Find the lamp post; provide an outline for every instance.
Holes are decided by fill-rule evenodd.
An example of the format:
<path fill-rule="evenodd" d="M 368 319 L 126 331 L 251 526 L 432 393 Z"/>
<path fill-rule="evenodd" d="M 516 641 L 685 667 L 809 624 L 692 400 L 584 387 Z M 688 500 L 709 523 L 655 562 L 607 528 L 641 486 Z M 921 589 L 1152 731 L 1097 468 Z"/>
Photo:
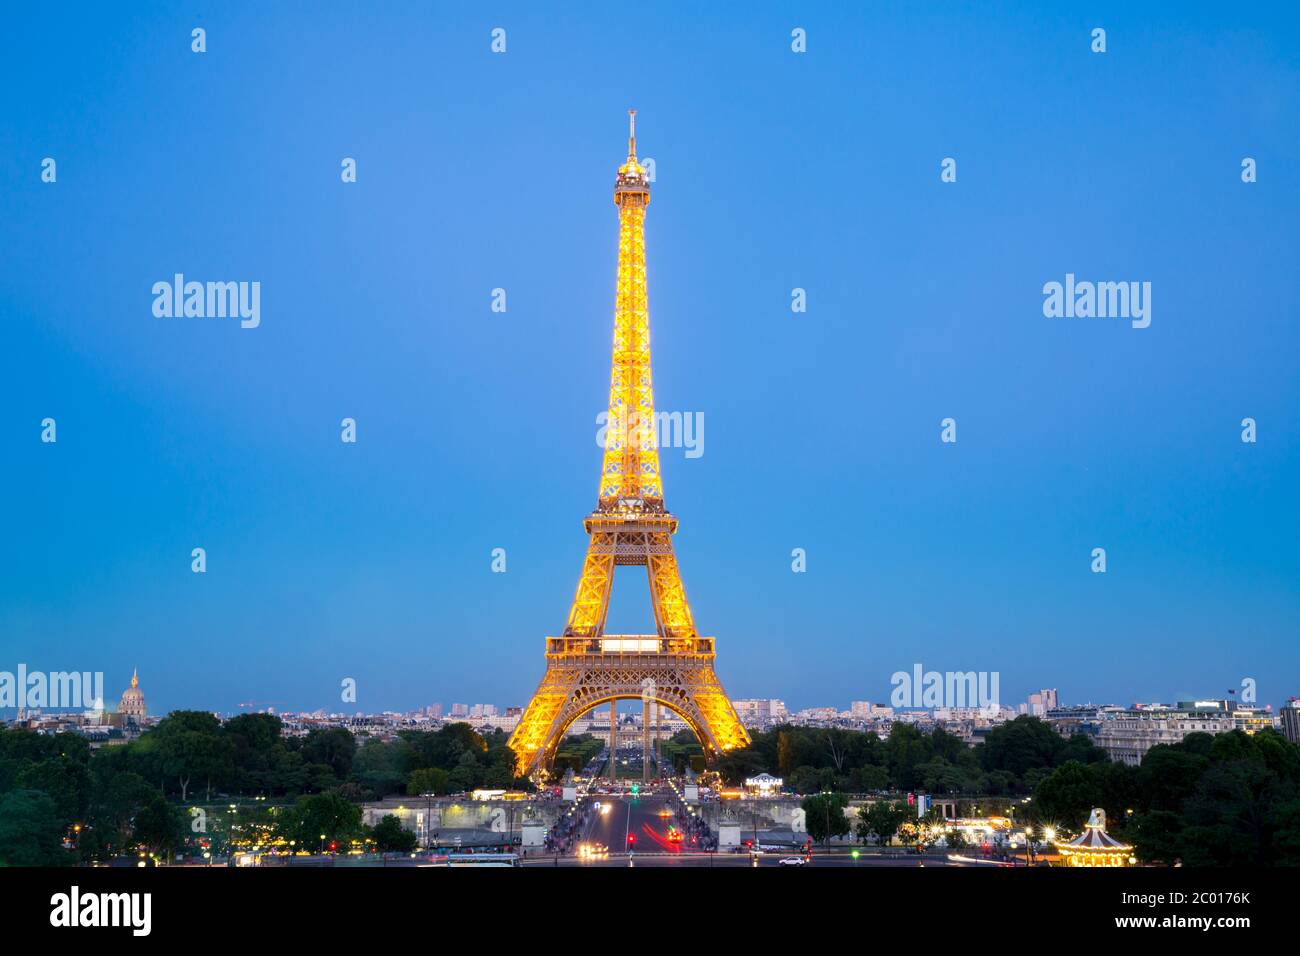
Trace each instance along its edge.
<path fill-rule="evenodd" d="M 235 820 L 237 812 L 237 807 L 234 803 L 229 805 L 230 813 L 228 824 L 227 845 L 227 866 L 234 865 L 234 850 Z"/>
<path fill-rule="evenodd" d="M 431 851 L 431 841 L 430 837 L 431 827 L 431 808 L 433 793 L 429 791 L 424 794 L 426 801 L 425 832 L 425 845 L 426 851 Z"/>

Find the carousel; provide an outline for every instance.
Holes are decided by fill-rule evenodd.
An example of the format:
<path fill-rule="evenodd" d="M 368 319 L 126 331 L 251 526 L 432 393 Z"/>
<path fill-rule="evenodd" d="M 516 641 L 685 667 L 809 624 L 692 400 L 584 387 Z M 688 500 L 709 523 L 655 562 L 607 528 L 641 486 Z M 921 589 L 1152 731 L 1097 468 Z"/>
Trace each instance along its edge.
<path fill-rule="evenodd" d="M 1082 833 L 1071 841 L 1056 841 L 1055 845 L 1060 855 L 1063 865 L 1077 867 L 1121 867 L 1136 862 L 1132 855 L 1133 846 L 1122 843 L 1106 833 L 1106 815 L 1103 809 L 1094 807 Z"/>

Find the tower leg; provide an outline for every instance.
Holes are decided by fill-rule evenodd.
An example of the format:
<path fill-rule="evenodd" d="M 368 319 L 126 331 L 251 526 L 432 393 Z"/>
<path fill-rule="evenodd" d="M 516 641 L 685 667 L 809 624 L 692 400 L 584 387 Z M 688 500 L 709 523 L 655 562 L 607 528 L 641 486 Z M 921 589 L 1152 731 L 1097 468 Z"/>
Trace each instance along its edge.
<path fill-rule="evenodd" d="M 617 726 L 616 701 L 610 701 L 610 737 L 609 748 L 610 752 L 609 771 L 611 784 L 617 784 L 617 768 L 616 764 L 617 754 Z"/>
<path fill-rule="evenodd" d="M 648 783 L 650 779 L 650 702 L 643 698 L 643 712 L 642 717 L 643 735 L 643 752 L 642 756 L 643 768 L 643 783 Z"/>
<path fill-rule="evenodd" d="M 662 779 L 666 776 L 662 766 L 662 718 L 663 708 L 661 704 L 656 702 L 654 706 L 655 710 L 656 729 L 655 736 L 655 759 L 657 775 Z"/>

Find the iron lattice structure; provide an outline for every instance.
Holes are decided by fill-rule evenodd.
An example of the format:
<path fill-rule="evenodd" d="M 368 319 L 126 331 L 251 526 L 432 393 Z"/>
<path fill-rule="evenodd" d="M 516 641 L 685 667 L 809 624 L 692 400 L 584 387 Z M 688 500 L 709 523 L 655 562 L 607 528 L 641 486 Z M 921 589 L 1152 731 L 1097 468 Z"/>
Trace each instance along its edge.
<path fill-rule="evenodd" d="M 631 111 L 627 162 L 619 166 L 614 193 L 620 221 L 617 285 L 609 407 L 597 509 L 583 521 L 590 540 L 573 603 L 562 637 L 547 637 L 546 672 L 510 740 L 521 775 L 547 767 L 570 724 L 594 707 L 621 699 L 640 699 L 670 708 L 687 722 L 710 755 L 749 744 L 750 740 L 714 671 L 714 640 L 697 634 L 671 541 L 678 520 L 665 509 L 656 435 L 651 371 L 644 224 L 650 193 L 646 169 L 637 161 L 635 139 L 635 111 Z M 653 635 L 611 635 L 604 632 L 616 565 L 646 566 L 657 632 Z"/>

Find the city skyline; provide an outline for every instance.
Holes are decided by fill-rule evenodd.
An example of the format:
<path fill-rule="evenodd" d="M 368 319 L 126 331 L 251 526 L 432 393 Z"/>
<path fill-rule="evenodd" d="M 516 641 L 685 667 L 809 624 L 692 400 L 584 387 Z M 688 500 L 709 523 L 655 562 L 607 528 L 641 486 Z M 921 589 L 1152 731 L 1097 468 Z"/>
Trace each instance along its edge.
<path fill-rule="evenodd" d="M 359 715 L 370 716 L 387 714 L 410 715 L 438 711 L 433 716 L 445 720 L 465 716 L 519 716 L 526 701 L 484 701 L 461 695 L 460 699 L 448 696 L 409 706 L 292 705 L 266 700 L 239 701 L 233 708 L 180 706 L 163 708 L 151 707 L 150 717 L 155 719 L 177 710 L 205 710 L 228 717 L 242 713 Z M 1300 698 L 1290 694 L 1278 701 L 1257 698 L 1254 688 L 1228 688 L 1225 694 L 1178 692 L 1145 699 L 1123 700 L 1078 700 L 1062 699 L 1058 688 L 1040 688 L 1017 697 L 996 700 L 996 712 L 1043 716 L 1035 711 L 1036 704 L 1045 710 L 1050 708 L 1171 706 L 1184 701 L 1230 700 L 1245 708 L 1278 713 L 1289 703 Z M 901 714 L 979 709 L 976 703 L 896 704 L 889 694 L 881 697 L 858 696 L 843 702 L 823 700 L 793 703 L 784 695 L 758 695 L 747 697 L 732 696 L 733 704 L 780 703 L 791 717 L 830 709 L 841 715 L 850 715 L 861 705 Z M 20 708 L 7 704 L 8 695 L 33 673 L 21 664 L 15 672 L 0 670 L 0 719 L 12 718 Z M 104 711 L 114 712 L 115 692 L 103 673 L 85 673 L 85 682 L 100 689 Z M 72 714 L 93 706 L 27 705 L 24 710 Z M 40 674 L 42 688 L 52 688 L 58 676 L 48 672 Z M 134 668 L 129 682 L 123 685 L 133 692 L 139 685 L 138 668 Z M 640 707 L 638 701 L 619 701 L 629 711 Z M 490 707 L 492 714 L 474 713 Z M 151 688 L 150 700 L 157 698 Z"/>
<path fill-rule="evenodd" d="M 641 146 L 656 161 L 655 208 L 646 225 L 659 406 L 708 421 L 702 455 L 667 448 L 661 458 L 688 589 L 701 631 L 726 647 L 718 672 L 733 698 L 780 694 L 795 708 L 866 697 L 887 701 L 891 674 L 914 666 L 999 673 L 1007 698 L 1056 685 L 1066 700 L 1137 701 L 1220 695 L 1249 677 L 1274 708 L 1300 688 L 1297 428 L 1296 329 L 1289 257 L 1299 200 L 1282 185 L 1300 87 L 1275 32 L 1185 9 L 1157 32 L 1123 9 L 1106 13 L 1112 49 L 1090 54 L 1087 22 L 1061 11 L 1016 21 L 970 12 L 823 12 L 804 18 L 812 53 L 792 59 L 787 15 L 761 6 L 744 26 L 701 11 L 692 31 L 650 20 L 639 50 L 610 48 L 611 11 L 547 35 L 540 12 L 513 12 L 508 55 L 451 39 L 483 32 L 475 15 L 450 10 L 421 32 L 387 10 L 360 24 L 341 11 L 309 21 L 233 8 L 205 16 L 211 50 L 189 51 L 190 14 L 158 12 L 123 32 L 120 12 L 88 10 L 58 38 L 18 13 L 34 40 L 15 52 L 0 190 L 13 213 L 0 227 L 11 251 L 4 289 L 16 367 L 4 384 L 5 489 L 18 508 L 0 564 L 0 667 L 108 672 L 139 665 L 157 708 L 233 711 L 246 699 L 316 710 L 352 678 L 360 711 L 410 708 L 450 696 L 524 704 L 543 637 L 558 633 L 583 545 L 578 518 L 594 505 L 616 250 L 607 184 L 630 104 L 639 108 Z M 1152 282 L 1151 324 L 1044 316 L 1043 285 L 1071 277 Z M 259 325 L 154 314 L 153 284 L 176 276 L 261 283 Z M 174 128 L 198 115 L 224 146 L 175 158 Z M 651 616 L 647 598 L 611 608 L 611 630 L 642 631 Z M 247 65 L 278 64 L 294 81 L 267 89 Z M 434 95 L 448 77 L 476 88 L 473 104 Z M 1245 156 L 1259 159 L 1259 182 L 1240 181 Z M 343 418 L 357 421 L 356 445 L 338 441 Z M 58 182 L 40 180 L 45 156 L 58 158 Z M 57 444 L 39 440 L 44 418 L 58 420 Z M 943 444 L 940 422 L 953 416 L 960 440 Z M 1258 441 L 1240 441 L 1242 418 L 1258 421 Z M 343 158 L 356 158 L 357 182 L 339 181 Z M 957 158 L 957 182 L 940 180 L 944 158 Z M 807 312 L 791 312 L 791 290 L 806 290 Z M 1108 552 L 1105 574 L 1090 571 L 1096 547 Z M 192 573 L 192 549 L 205 549 L 206 572 Z M 335 50 L 349 49 L 341 90 Z M 1221 90 L 1249 90 L 1249 109 Z"/>

